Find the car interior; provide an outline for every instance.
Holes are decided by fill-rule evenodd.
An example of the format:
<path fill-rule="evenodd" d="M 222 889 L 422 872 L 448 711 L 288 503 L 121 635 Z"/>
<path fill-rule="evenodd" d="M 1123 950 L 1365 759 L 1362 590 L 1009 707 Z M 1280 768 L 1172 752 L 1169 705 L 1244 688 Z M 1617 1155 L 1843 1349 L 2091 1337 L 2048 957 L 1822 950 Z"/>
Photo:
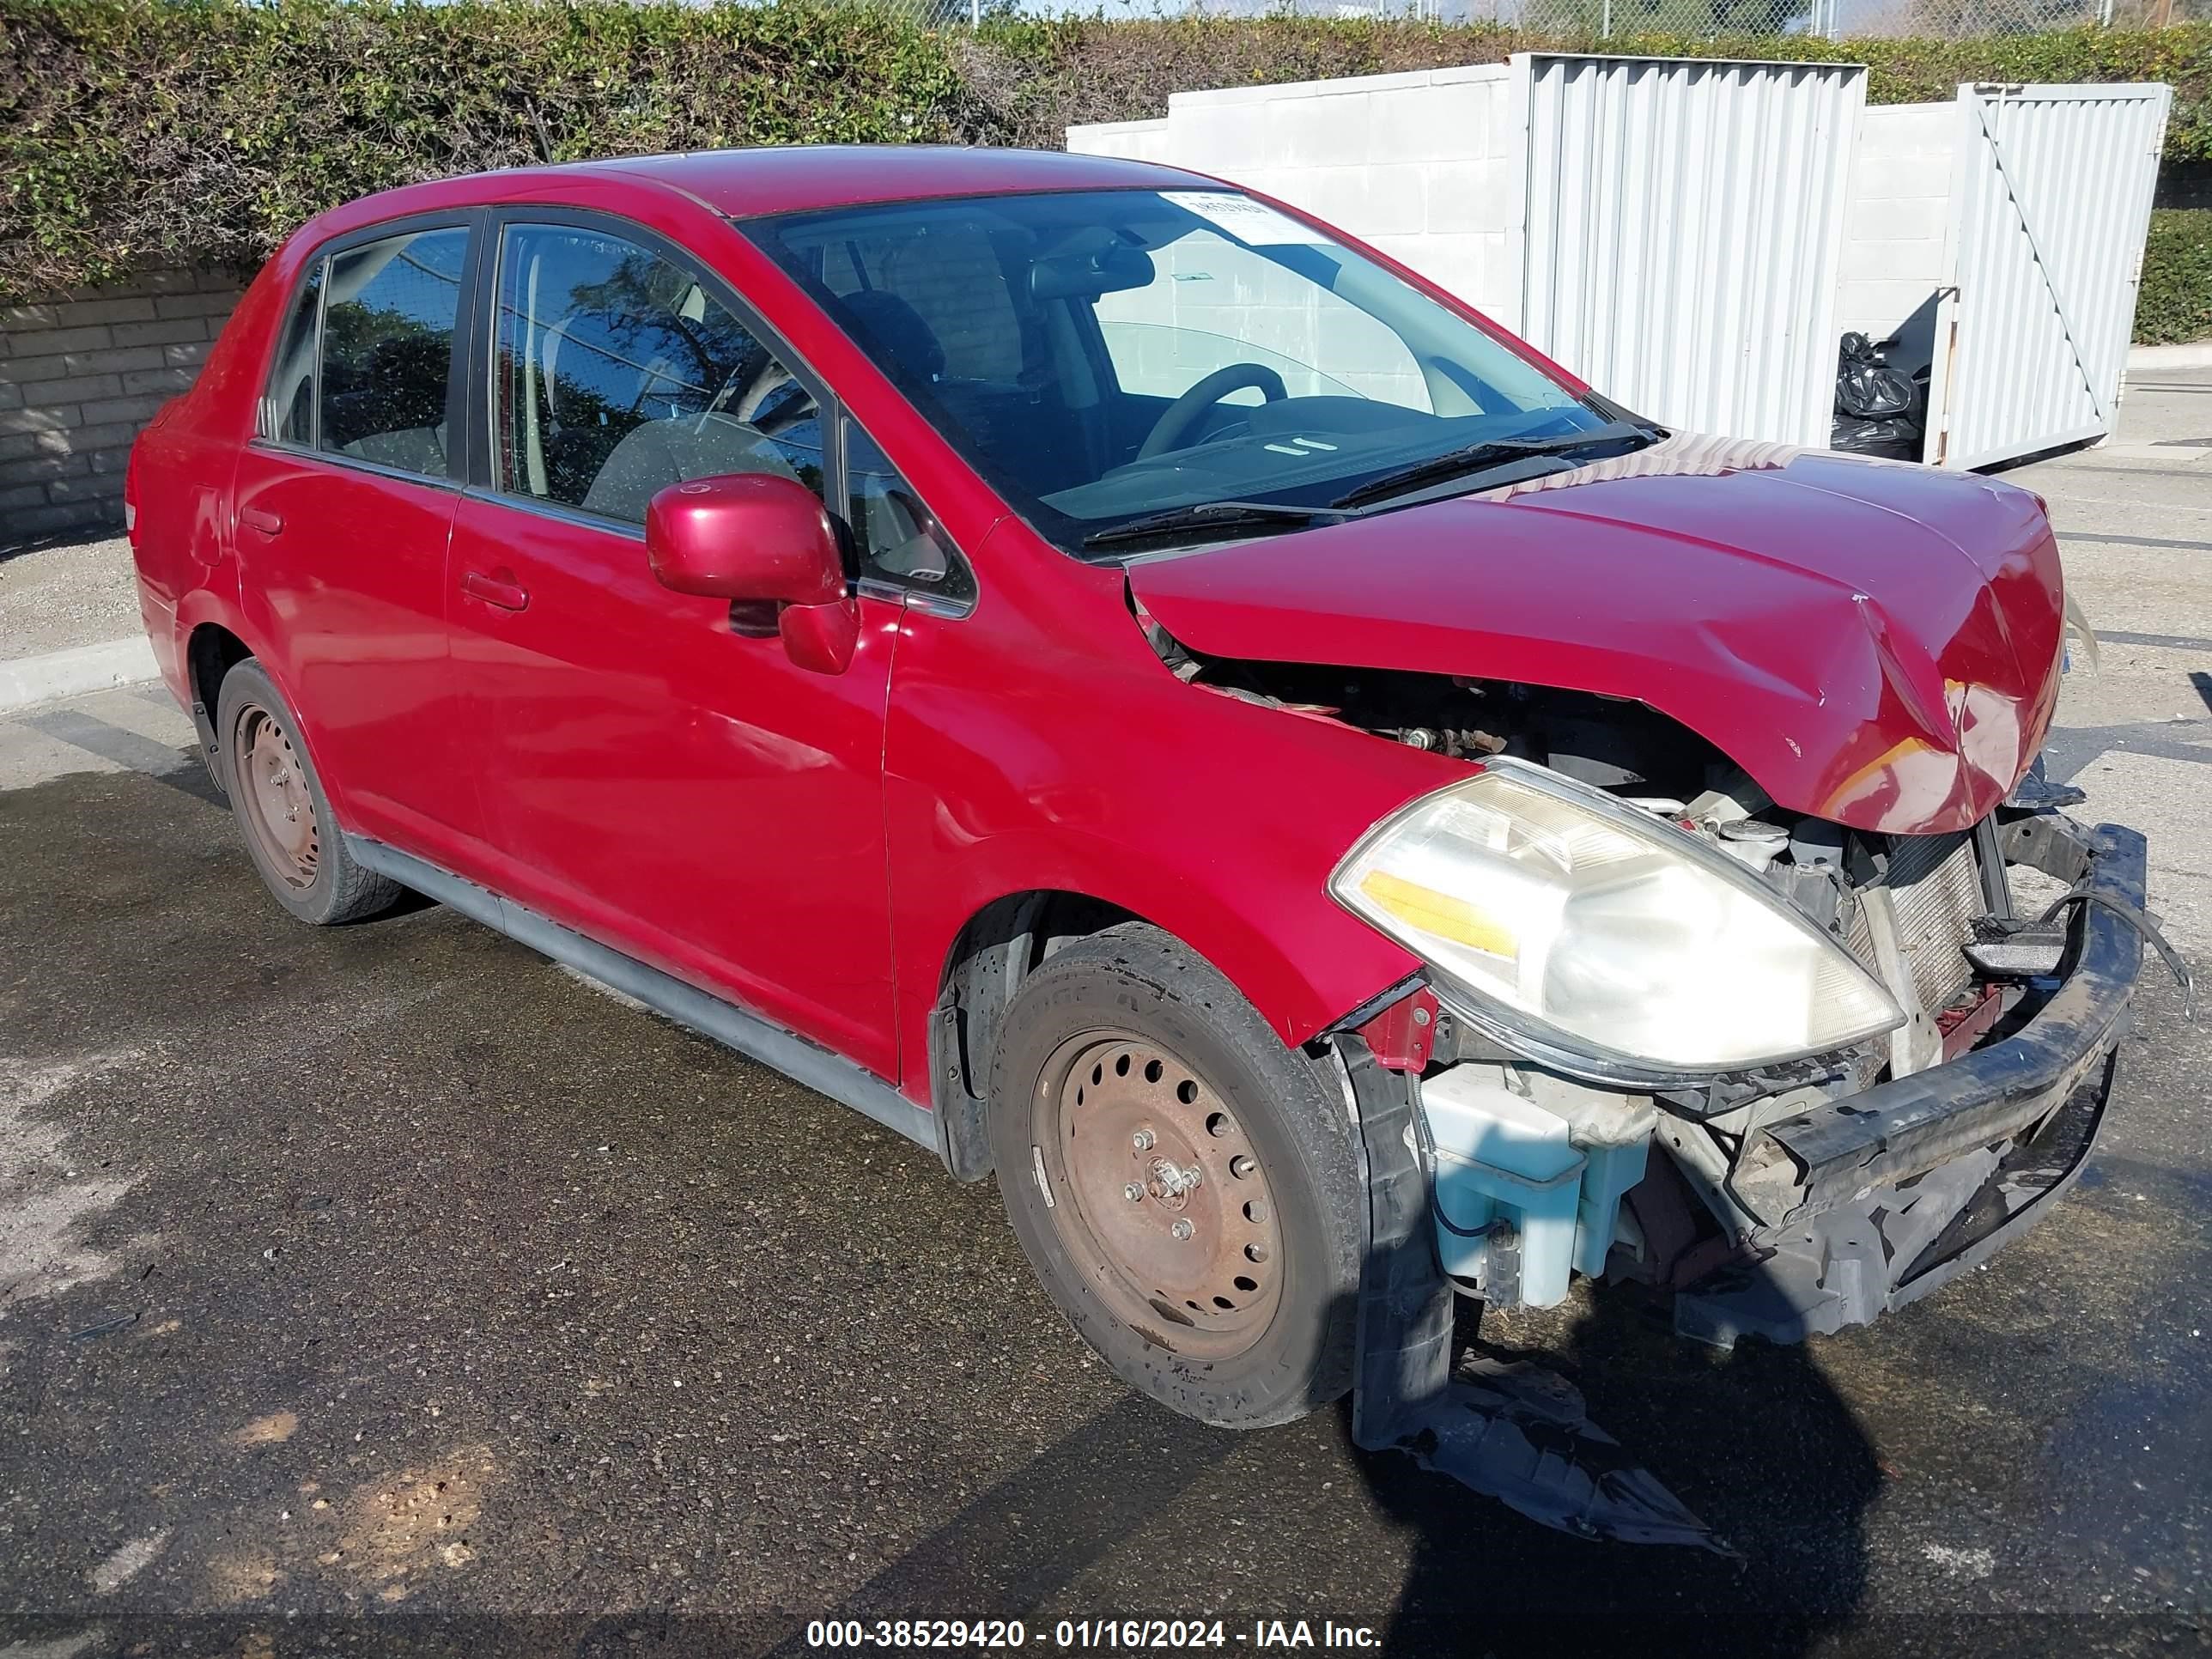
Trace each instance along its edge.
<path fill-rule="evenodd" d="M 1473 442 L 1598 425 L 1601 417 L 1476 327 L 1382 269 L 1242 196 L 1220 199 L 1277 226 L 1282 240 L 1249 241 L 1211 216 L 1208 193 L 1122 191 L 880 204 L 747 222 L 745 228 L 819 297 L 902 388 L 1038 526 L 1073 550 L 1100 521 L 1190 501 L 1282 498 L 1301 489 L 1324 505 L 1349 479 Z"/>

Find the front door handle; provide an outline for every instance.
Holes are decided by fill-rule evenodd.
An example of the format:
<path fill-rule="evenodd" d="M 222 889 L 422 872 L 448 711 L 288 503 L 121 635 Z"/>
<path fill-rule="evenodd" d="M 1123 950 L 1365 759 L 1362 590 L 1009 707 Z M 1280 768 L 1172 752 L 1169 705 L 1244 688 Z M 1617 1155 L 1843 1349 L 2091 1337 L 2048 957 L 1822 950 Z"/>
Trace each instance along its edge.
<path fill-rule="evenodd" d="M 526 609 L 529 597 L 526 589 L 513 579 L 512 573 L 502 570 L 495 574 L 471 571 L 465 575 L 463 586 L 468 594 L 497 608 L 518 612 Z"/>
<path fill-rule="evenodd" d="M 237 516 L 240 525 L 266 536 L 274 537 L 283 529 L 283 520 L 280 514 L 256 507 L 246 506 L 239 508 Z"/>

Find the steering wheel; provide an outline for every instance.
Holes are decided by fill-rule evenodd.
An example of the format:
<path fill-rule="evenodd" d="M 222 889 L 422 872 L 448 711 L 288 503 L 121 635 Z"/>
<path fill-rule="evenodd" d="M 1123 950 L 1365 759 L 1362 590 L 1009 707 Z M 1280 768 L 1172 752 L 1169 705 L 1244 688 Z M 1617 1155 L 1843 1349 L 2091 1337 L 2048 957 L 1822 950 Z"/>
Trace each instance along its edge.
<path fill-rule="evenodd" d="M 1213 405 L 1232 392 L 1255 387 L 1267 402 L 1280 401 L 1287 396 L 1285 385 L 1279 372 L 1260 364 L 1245 362 L 1228 365 L 1208 374 L 1192 385 L 1165 410 L 1137 452 L 1137 460 L 1148 459 L 1182 446 L 1201 416 Z"/>

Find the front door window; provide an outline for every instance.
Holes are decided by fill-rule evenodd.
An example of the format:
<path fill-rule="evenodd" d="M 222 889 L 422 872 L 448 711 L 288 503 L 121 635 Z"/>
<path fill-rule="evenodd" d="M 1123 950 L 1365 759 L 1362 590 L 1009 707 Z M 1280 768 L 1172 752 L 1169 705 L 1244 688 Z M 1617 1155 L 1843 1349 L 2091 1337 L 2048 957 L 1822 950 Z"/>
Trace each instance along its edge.
<path fill-rule="evenodd" d="M 514 224 L 505 229 L 500 262 L 494 384 L 495 459 L 501 490 L 630 524 L 642 524 L 651 496 L 671 483 L 709 476 L 763 471 L 795 479 L 820 494 L 823 485 L 821 421 L 815 398 L 688 269 L 617 234 L 572 227 Z"/>

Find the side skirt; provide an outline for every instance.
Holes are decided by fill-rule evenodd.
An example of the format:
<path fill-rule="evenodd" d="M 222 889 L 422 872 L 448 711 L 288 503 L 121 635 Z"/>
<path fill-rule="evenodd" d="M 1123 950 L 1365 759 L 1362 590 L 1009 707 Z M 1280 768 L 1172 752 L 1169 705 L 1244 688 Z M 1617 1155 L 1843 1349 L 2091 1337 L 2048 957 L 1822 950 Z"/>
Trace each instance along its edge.
<path fill-rule="evenodd" d="M 826 1048 L 428 862 L 381 842 L 348 834 L 346 849 L 361 864 L 648 1006 L 667 1018 L 729 1047 L 864 1115 L 942 1156 L 933 1114 L 915 1104 L 882 1079 Z"/>

